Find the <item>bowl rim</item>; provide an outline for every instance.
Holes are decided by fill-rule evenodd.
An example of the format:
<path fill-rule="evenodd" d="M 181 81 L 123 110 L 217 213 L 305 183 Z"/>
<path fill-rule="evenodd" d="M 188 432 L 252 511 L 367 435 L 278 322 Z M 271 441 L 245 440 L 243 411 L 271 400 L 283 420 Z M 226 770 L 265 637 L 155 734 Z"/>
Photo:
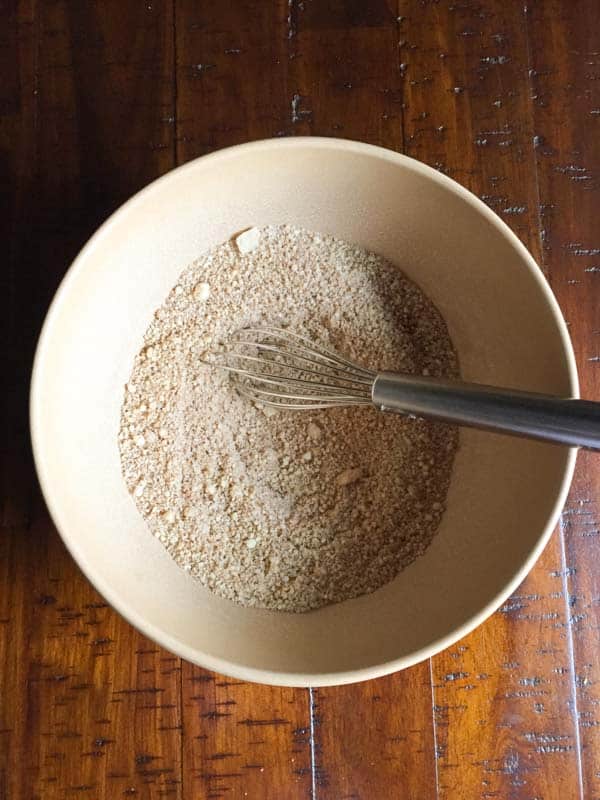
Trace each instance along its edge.
<path fill-rule="evenodd" d="M 297 136 L 283 138 L 263 139 L 229 147 L 201 156 L 175 168 L 150 183 L 117 208 L 99 227 L 82 248 L 66 272 L 50 304 L 38 340 L 32 368 L 29 409 L 31 440 L 35 466 L 44 498 L 52 520 L 67 549 L 89 581 L 117 612 L 142 633 L 176 655 L 204 668 L 235 678 L 264 684 L 295 687 L 317 687 L 347 684 L 383 676 L 410 667 L 446 649 L 471 632 L 493 614 L 517 588 L 531 570 L 550 538 L 564 505 L 574 472 L 577 448 L 569 448 L 560 487 L 551 511 L 534 547 L 515 574 L 487 604 L 456 628 L 422 648 L 407 655 L 375 665 L 346 671 L 322 673 L 300 673 L 251 667 L 197 650 L 143 617 L 128 605 L 97 572 L 78 546 L 76 538 L 63 523 L 61 510 L 52 497 L 42 441 L 40 412 L 43 402 L 42 366 L 56 320 L 78 273 L 84 269 L 88 256 L 110 232 L 113 226 L 141 201 L 181 174 L 212 163 L 237 157 L 241 153 L 304 148 L 341 151 L 377 158 L 409 169 L 438 184 L 467 202 L 508 241 L 529 269 L 552 314 L 563 345 L 572 397 L 580 397 L 575 357 L 566 324 L 557 301 L 541 269 L 531 254 L 505 222 L 473 193 L 454 180 L 416 159 L 383 147 L 340 138 Z"/>

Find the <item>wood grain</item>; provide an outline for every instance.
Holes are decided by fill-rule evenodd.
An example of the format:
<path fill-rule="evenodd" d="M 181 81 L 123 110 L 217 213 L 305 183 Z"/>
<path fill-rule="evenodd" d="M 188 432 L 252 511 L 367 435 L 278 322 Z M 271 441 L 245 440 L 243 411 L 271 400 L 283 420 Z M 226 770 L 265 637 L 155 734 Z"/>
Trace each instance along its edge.
<path fill-rule="evenodd" d="M 402 150 L 402 122 L 399 72 L 396 54 L 398 33 L 395 10 L 384 0 L 364 4 L 339 1 L 325 4 L 292 3 L 292 21 L 290 31 L 290 78 L 292 121 L 291 133 L 358 139 L 374 144 L 385 145 L 395 150 Z"/>
<path fill-rule="evenodd" d="M 246 141 L 283 135 L 288 129 L 291 111 L 287 85 L 289 53 L 288 24 L 288 4 L 284 2 L 269 4 L 253 0 L 221 0 L 217 3 L 200 4 L 192 0 L 179 0 L 175 3 L 178 162 L 182 163 L 218 148 L 238 144 Z"/>
<path fill-rule="evenodd" d="M 83 579 L 42 515 L 27 531 L 28 547 L 14 548 L 7 560 L 11 574 L 27 574 L 27 590 L 12 599 L 12 607 L 20 608 L 22 616 L 6 623 L 18 639 L 27 656 L 20 681 L 13 686 L 21 701 L 13 718 L 4 720 L 13 752 L 7 766 L 8 797 L 62 798 L 78 792 L 109 797 L 130 793 L 143 798 L 181 797 L 180 784 L 181 723 L 179 702 L 180 661 L 157 647 L 116 616 Z M 38 554 L 39 565 L 32 564 L 31 550 Z"/>
<path fill-rule="evenodd" d="M 290 690 L 230 680 L 183 662 L 144 638 L 105 605 L 68 556 L 39 498 L 29 452 L 26 403 L 32 352 L 46 306 L 72 258 L 97 225 L 129 195 L 173 166 L 220 147 L 275 135 L 332 135 L 370 141 L 422 159 L 466 185 L 502 216 L 536 256 L 551 281 L 570 326 L 585 394 L 600 398 L 600 243 L 596 229 L 600 175 L 600 8 L 595 0 L 536 0 L 527 4 L 494 0 L 353 0 L 195 3 L 191 0 L 150 0 L 146 3 L 0 0 L 0 56 L 0 188 L 8 213 L 1 218 L 8 243 L 0 346 L 11 384 L 2 397 L 0 584 L 0 800 L 133 797 L 146 799 L 377 800 L 381 798 L 500 799 L 600 798 L 597 634 L 600 622 L 600 587 L 594 566 L 600 558 L 599 466 L 592 456 L 582 456 L 561 527 L 530 576 L 498 613 L 458 645 L 411 670 L 364 684 L 315 690 Z"/>
<path fill-rule="evenodd" d="M 183 680 L 183 713 L 185 721 L 184 778 L 187 795 L 211 798 L 278 797 L 291 800 L 310 797 L 312 784 L 311 769 L 311 734 L 308 690 L 253 685 L 220 676 L 184 663 Z"/>

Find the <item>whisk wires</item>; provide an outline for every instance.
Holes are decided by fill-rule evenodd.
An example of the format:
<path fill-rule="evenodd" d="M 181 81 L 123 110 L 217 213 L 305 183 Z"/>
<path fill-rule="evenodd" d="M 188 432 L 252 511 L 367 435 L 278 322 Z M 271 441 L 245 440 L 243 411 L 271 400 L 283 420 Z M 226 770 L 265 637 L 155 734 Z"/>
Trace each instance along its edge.
<path fill-rule="evenodd" d="M 343 406 L 366 405 L 371 404 L 371 389 L 376 373 L 358 365 L 328 348 L 313 342 L 308 338 L 285 329 L 270 327 L 261 328 L 247 327 L 236 332 L 220 352 L 211 354 L 211 360 L 206 362 L 229 373 L 238 393 L 252 401 L 273 407 L 297 410 L 313 410 Z"/>

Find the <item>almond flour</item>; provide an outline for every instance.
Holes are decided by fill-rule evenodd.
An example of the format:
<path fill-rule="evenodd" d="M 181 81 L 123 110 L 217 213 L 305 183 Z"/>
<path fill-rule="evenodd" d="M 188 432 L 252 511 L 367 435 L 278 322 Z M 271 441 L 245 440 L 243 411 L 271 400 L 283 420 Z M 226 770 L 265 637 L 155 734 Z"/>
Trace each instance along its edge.
<path fill-rule="evenodd" d="M 226 376 L 199 361 L 243 325 L 285 325 L 369 367 L 444 377 L 458 376 L 457 359 L 444 322 L 436 308 L 398 268 L 377 255 L 329 236 L 287 226 L 254 228 L 212 250 L 187 267 L 161 307 L 155 313 L 133 365 L 122 408 L 119 442 L 123 476 L 138 510 L 177 563 L 216 594 L 242 605 L 301 612 L 371 592 L 389 581 L 426 550 L 440 523 L 458 439 L 457 430 L 449 426 L 387 414 L 366 407 L 310 412 L 281 411 L 253 405 L 236 394 Z"/>

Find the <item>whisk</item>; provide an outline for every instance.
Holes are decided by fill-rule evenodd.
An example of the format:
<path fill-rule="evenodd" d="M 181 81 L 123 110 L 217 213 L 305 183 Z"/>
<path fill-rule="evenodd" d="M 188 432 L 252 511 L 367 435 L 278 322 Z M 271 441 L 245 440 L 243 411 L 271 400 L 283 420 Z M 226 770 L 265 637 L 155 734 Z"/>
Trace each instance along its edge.
<path fill-rule="evenodd" d="M 208 363 L 228 372 L 239 394 L 251 401 L 284 410 L 320 410 L 335 407 L 372 405 L 383 411 L 391 411 L 413 417 L 425 418 L 592 449 L 600 449 L 600 403 L 545 395 L 451 380 L 376 371 L 359 365 L 330 349 L 287 329 L 272 327 L 247 327 L 236 332 L 219 353 L 213 353 Z"/>

